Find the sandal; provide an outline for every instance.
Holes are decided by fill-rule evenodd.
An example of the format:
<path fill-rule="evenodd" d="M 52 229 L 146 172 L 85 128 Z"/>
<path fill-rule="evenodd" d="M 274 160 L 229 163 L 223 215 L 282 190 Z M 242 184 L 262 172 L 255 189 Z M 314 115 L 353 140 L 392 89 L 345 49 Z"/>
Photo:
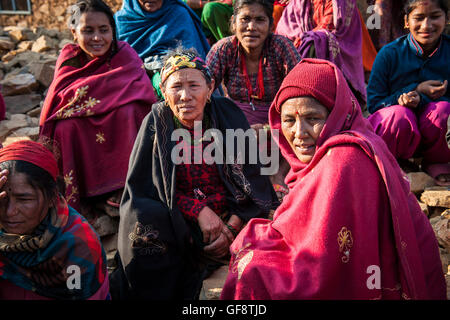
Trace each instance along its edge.
<path fill-rule="evenodd" d="M 433 178 L 438 186 L 450 186 L 450 164 L 448 163 L 437 163 L 435 164 L 423 165 L 423 171 L 425 172 Z M 443 180 L 439 179 L 439 176 L 443 176 L 442 175 L 446 176 L 447 174 L 448 178 Z"/>

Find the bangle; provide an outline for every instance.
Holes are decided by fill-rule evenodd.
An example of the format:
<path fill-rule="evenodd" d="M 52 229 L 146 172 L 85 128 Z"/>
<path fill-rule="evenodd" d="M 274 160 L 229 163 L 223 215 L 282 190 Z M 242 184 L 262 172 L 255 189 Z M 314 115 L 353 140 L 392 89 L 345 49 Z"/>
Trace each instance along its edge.
<path fill-rule="evenodd" d="M 230 230 L 234 237 L 236 237 L 237 236 L 239 232 L 236 228 L 231 225 L 227 223 L 226 225 L 229 230 Z"/>

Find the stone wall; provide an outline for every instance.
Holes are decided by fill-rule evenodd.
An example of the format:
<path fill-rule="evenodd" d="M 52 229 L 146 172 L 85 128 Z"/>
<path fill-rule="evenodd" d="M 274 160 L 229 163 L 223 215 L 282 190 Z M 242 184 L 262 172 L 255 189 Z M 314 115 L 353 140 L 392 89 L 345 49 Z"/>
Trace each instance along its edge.
<path fill-rule="evenodd" d="M 76 0 L 31 0 L 32 11 L 32 15 L 0 15 L 0 26 L 42 27 L 49 29 L 54 29 L 63 30 L 67 28 L 66 20 L 67 21 L 66 9 L 72 4 L 76 2 Z M 122 4 L 122 0 L 104 0 L 112 9 L 114 13 L 119 10 Z"/>

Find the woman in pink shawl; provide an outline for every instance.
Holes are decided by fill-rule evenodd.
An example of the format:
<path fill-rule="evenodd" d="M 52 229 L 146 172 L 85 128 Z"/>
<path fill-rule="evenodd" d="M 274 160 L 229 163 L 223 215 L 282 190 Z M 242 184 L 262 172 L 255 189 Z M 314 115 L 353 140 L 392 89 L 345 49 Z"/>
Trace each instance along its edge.
<path fill-rule="evenodd" d="M 69 20 L 69 25 L 74 36 L 76 44 L 68 44 L 62 50 L 56 64 L 55 75 L 46 97 L 40 119 L 40 138 L 42 142 L 52 144 L 57 153 L 59 166 L 63 176 L 66 189 L 65 196 L 69 205 L 85 215 L 96 202 L 101 201 L 104 209 L 106 203 L 117 208 L 125 182 L 128 165 L 129 156 L 142 121 L 149 112 L 156 99 L 140 58 L 134 50 L 126 43 L 115 39 L 115 23 L 111 10 L 100 0 L 80 0 L 72 8 L 72 14 Z M 89 205 L 84 210 L 84 203 Z M 91 202 L 92 197 L 97 197 Z"/>
<path fill-rule="evenodd" d="M 279 21 L 275 33 L 286 36 L 294 42 L 302 58 L 315 58 L 324 59 L 332 62 L 340 68 L 350 85 L 352 90 L 359 102 L 366 102 L 366 94 L 362 56 L 362 29 L 356 0 L 290 0 Z"/>
<path fill-rule="evenodd" d="M 252 219 L 240 233 L 231 246 L 232 257 L 228 276 L 222 294 L 222 299 L 446 299 L 446 287 L 436 239 L 430 224 L 410 191 L 408 182 L 384 143 L 373 131 L 369 123 L 363 118 L 361 111 L 342 74 L 336 66 L 326 60 L 304 59 L 286 77 L 270 109 L 269 118 L 271 129 L 281 131 L 277 142 L 283 155 L 292 166 L 286 180 L 290 190 L 271 221 L 263 219 Z"/>

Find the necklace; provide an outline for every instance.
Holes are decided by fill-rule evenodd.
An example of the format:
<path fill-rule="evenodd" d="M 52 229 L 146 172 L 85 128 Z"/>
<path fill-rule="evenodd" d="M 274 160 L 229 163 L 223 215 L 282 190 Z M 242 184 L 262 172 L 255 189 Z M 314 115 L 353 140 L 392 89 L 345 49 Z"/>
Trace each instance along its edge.
<path fill-rule="evenodd" d="M 253 88 L 248 73 L 246 63 L 245 54 L 241 54 L 241 66 L 244 74 L 248 95 L 248 99 L 249 103 L 252 108 L 253 111 L 257 110 L 256 109 L 253 103 L 253 99 L 257 99 L 261 100 L 264 96 L 264 91 L 263 72 L 262 67 L 263 63 L 263 59 L 262 54 L 259 60 L 259 64 L 257 78 L 257 90 L 253 91 Z"/>

